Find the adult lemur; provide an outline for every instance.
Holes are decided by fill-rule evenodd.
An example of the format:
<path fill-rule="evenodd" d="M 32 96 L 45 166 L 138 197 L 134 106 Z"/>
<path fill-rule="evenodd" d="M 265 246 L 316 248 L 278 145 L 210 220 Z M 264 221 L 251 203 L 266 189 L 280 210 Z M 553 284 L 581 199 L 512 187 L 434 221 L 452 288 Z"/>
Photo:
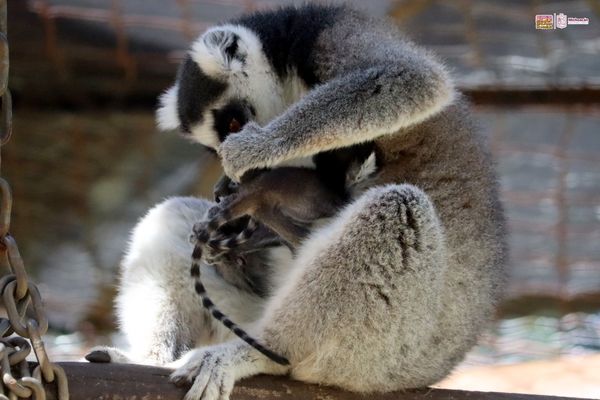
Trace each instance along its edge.
<path fill-rule="evenodd" d="M 350 159 L 375 150 L 378 173 L 367 181 L 370 189 L 351 200 L 328 224 L 313 231 L 298 247 L 291 263 L 271 263 L 265 299 L 228 282 L 205 264 L 202 271 L 209 293 L 224 311 L 243 324 L 252 324 L 251 331 L 263 344 L 289 359 L 290 366 L 278 365 L 240 340 L 224 341 L 228 333 L 203 313 L 188 276 L 191 228 L 211 205 L 198 199 L 172 199 L 154 209 L 137 227 L 124 265 L 118 307 L 122 328 L 146 362 L 168 363 L 185 349 L 200 345 L 172 364 L 175 382 L 193 382 L 188 399 L 227 399 L 236 380 L 259 373 L 288 374 L 297 379 L 333 385 L 359 392 L 376 392 L 430 385 L 445 376 L 464 356 L 491 315 L 503 282 L 504 236 L 503 219 L 492 166 L 461 95 L 456 93 L 446 71 L 433 57 L 404 39 L 390 24 L 366 17 L 345 7 L 313 5 L 252 14 L 208 30 L 193 45 L 181 68 L 175 85 L 163 97 L 158 115 L 161 128 L 178 128 L 197 141 L 217 151 L 227 175 L 237 181 L 248 171 L 312 160 L 325 182 L 337 185 Z M 117 352 L 105 354 L 118 362 Z"/>

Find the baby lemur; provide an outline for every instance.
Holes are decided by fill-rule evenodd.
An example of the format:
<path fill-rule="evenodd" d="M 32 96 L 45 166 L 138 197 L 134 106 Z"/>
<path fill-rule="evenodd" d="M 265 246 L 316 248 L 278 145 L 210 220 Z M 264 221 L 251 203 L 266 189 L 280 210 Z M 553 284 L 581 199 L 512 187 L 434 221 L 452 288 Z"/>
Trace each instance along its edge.
<path fill-rule="evenodd" d="M 175 199 L 157 207 L 136 227 L 125 262 L 118 301 L 118 312 L 123 330 L 136 346 L 137 360 L 174 367 L 173 381 L 192 384 L 186 399 L 228 399 L 235 381 L 256 374 L 288 374 L 293 378 L 365 393 L 389 391 L 430 385 L 442 378 L 464 357 L 493 313 L 504 281 L 505 230 L 492 163 L 462 96 L 455 91 L 451 78 L 435 57 L 406 40 L 393 25 L 342 6 L 306 5 L 250 14 L 207 30 L 192 46 L 179 71 L 175 85 L 162 96 L 157 118 L 162 129 L 178 129 L 192 139 L 217 151 L 227 176 L 237 182 L 249 171 L 290 166 L 312 166 L 327 187 L 343 187 L 346 170 L 358 154 L 376 154 L 377 172 L 364 181 L 365 190 L 349 196 L 344 206 L 319 228 L 312 228 L 292 254 L 284 248 L 264 250 L 266 294 L 263 298 L 225 282 L 213 266 L 200 265 L 207 291 L 219 306 L 263 345 L 288 359 L 289 365 L 280 365 L 217 325 L 201 307 L 189 278 L 190 230 L 214 205 L 201 200 Z M 217 224 L 206 224 L 205 235 L 215 235 L 215 226 L 229 220 L 231 200 L 210 213 Z M 118 351 L 106 350 L 109 361 L 120 361 Z M 139 326 L 141 309 L 145 317 Z"/>

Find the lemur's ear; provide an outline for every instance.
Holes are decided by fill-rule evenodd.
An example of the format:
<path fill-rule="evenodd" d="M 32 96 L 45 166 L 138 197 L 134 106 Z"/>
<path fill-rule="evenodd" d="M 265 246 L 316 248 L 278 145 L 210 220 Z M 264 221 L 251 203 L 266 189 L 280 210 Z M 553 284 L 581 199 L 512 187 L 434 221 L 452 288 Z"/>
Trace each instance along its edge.
<path fill-rule="evenodd" d="M 171 130 L 179 128 L 180 124 L 177 108 L 177 98 L 178 86 L 174 85 L 162 94 L 159 98 L 159 106 L 156 112 L 156 119 L 159 129 L 164 130 Z"/>
<path fill-rule="evenodd" d="M 216 27 L 205 32 L 192 46 L 190 53 L 193 60 L 200 66 L 204 73 L 214 77 L 222 77 L 236 70 L 244 61 L 245 56 L 240 51 L 241 38 L 237 33 L 227 27 Z"/>

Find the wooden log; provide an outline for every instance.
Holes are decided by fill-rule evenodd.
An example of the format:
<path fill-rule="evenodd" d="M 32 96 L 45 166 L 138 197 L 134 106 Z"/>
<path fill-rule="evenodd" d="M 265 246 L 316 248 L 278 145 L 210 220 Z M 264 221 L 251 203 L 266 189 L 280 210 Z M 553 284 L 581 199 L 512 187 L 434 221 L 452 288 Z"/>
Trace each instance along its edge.
<path fill-rule="evenodd" d="M 59 363 L 64 369 L 69 379 L 70 400 L 182 400 L 187 388 L 177 388 L 167 380 L 171 370 L 160 368 L 127 364 L 101 364 L 67 362 Z M 232 394 L 232 400 L 270 399 L 285 400 L 306 400 L 310 399 L 337 400 L 363 400 L 367 399 L 382 400 L 528 400 L 576 400 L 567 398 L 506 393 L 481 392 L 435 389 L 422 389 L 382 394 L 361 395 L 323 386 L 306 384 L 283 377 L 257 376 L 237 383 Z M 56 389 L 52 383 L 46 386 L 49 400 L 56 400 Z"/>

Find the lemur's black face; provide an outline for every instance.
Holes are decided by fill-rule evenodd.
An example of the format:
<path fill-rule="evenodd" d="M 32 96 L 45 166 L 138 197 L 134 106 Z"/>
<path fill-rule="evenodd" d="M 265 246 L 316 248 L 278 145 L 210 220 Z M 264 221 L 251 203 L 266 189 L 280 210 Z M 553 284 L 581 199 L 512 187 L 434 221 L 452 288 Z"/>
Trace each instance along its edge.
<path fill-rule="evenodd" d="M 233 100 L 224 107 L 220 109 L 214 109 L 212 110 L 214 121 L 214 128 L 218 135 L 220 143 L 224 141 L 226 137 L 230 134 L 239 132 L 246 123 L 255 117 L 255 110 L 253 106 L 246 101 L 242 100 Z"/>

